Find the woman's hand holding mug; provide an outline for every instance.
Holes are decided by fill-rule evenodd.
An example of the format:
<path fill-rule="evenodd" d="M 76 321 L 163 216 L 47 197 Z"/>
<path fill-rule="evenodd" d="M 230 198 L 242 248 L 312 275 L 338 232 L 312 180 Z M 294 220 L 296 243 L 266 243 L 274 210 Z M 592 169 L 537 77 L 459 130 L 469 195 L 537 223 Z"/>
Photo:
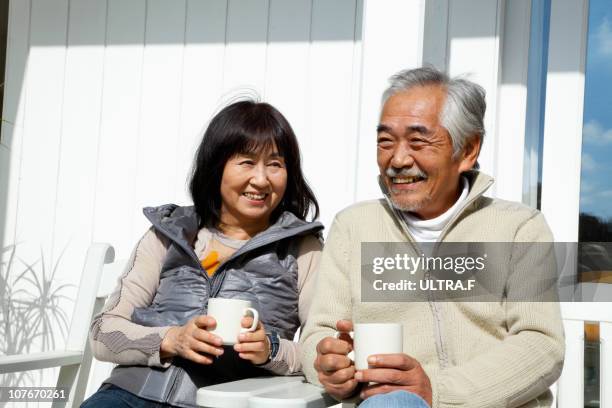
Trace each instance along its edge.
<path fill-rule="evenodd" d="M 166 334 L 161 344 L 160 351 L 160 357 L 163 359 L 178 356 L 205 365 L 212 364 L 214 357 L 222 355 L 224 351 L 222 347 L 223 342 L 221 338 L 209 332 L 216 327 L 216 321 L 212 316 L 201 315 L 193 318 L 183 326 L 172 327 Z"/>
<path fill-rule="evenodd" d="M 243 332 L 238 335 L 238 343 L 234 345 L 234 350 L 239 353 L 240 358 L 251 361 L 254 364 L 263 364 L 268 360 L 270 353 L 271 346 L 265 331 L 263 324 L 259 321 L 255 331 L 249 332 Z M 248 328 L 252 326 L 253 321 L 253 317 L 243 317 L 241 322 L 242 328 Z"/>

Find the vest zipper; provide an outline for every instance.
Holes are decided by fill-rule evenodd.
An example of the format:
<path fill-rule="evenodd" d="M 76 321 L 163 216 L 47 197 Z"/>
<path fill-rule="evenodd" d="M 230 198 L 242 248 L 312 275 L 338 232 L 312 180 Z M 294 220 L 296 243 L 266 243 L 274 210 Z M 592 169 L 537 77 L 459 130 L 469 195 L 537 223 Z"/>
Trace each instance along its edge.
<path fill-rule="evenodd" d="M 290 232 L 286 232 L 273 236 L 257 239 L 257 236 L 246 243 L 227 259 L 219 265 L 212 279 L 211 297 L 216 297 L 221 289 L 225 276 L 225 268 L 230 262 L 247 253 L 264 246 L 299 234 L 305 232 L 316 229 L 320 227 L 320 223 L 311 223 L 298 228 L 294 228 Z"/>
<path fill-rule="evenodd" d="M 259 238 L 256 236 L 246 243 L 227 259 L 218 266 L 212 278 L 208 276 L 199 259 L 192 248 L 179 241 L 175 240 L 161 225 L 155 225 L 156 229 L 163 233 L 171 242 L 175 243 L 186 252 L 189 257 L 193 259 L 205 278 L 208 285 L 209 293 L 209 298 L 216 297 L 220 289 L 224 279 L 225 274 L 223 269 L 227 266 L 227 264 L 240 256 L 253 250 L 277 241 L 312 230 L 319 229 L 323 226 L 318 222 L 314 222 L 296 228 L 292 228 L 289 232 L 281 230 L 279 234 Z"/>
<path fill-rule="evenodd" d="M 166 403 L 171 404 L 173 398 L 177 388 L 177 380 L 179 376 L 180 372 L 179 373 L 179 368 L 175 366 L 174 371 L 172 376 L 170 389 L 167 394 L 167 396 L 165 399 Z"/>
<path fill-rule="evenodd" d="M 154 223 L 155 228 L 163 234 L 167 238 L 173 243 L 179 246 L 195 263 L 200 271 L 206 282 L 208 287 L 209 298 L 212 297 L 212 293 L 213 289 L 212 281 L 208 274 L 201 264 L 201 262 L 195 253 L 193 249 L 185 245 L 181 242 L 176 240 L 160 225 L 155 225 Z"/>

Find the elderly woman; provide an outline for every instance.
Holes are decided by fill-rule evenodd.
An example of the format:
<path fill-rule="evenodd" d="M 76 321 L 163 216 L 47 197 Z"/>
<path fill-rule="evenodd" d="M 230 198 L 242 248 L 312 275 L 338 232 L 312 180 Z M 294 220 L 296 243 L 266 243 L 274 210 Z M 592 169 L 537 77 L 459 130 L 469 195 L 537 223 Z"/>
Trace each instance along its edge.
<path fill-rule="evenodd" d="M 305 221 L 310 211 L 314 210 L 314 219 L 318 217 L 318 204 L 302 173 L 298 144 L 292 128 L 280 112 L 268 104 L 242 100 L 224 108 L 210 122 L 197 152 L 189 189 L 195 206 L 183 207 L 171 204 L 143 210 L 152 226 L 137 243 L 126 270 L 104 308 L 94 321 L 90 333 L 90 342 L 96 358 L 118 364 L 97 392 L 83 403 L 82 407 L 196 406 L 196 392 L 199 387 L 260 375 L 288 375 L 301 371 L 297 346 L 292 340 L 297 329 L 304 325 L 321 248 L 321 223 Z M 255 331 L 241 334 L 235 346 L 223 346 L 222 340 L 212 332 L 216 325 L 215 319 L 207 314 L 208 299 L 217 297 L 249 300 L 260 315 L 260 322 Z M 241 324 L 247 328 L 252 322 L 245 317 Z"/>

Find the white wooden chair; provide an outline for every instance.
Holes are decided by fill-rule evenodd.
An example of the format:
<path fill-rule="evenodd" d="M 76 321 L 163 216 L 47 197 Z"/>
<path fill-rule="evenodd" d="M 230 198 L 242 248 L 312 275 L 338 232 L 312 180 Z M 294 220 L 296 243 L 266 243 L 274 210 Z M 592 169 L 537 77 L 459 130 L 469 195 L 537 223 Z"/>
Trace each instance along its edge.
<path fill-rule="evenodd" d="M 111 245 L 95 243 L 91 245 L 88 250 L 80 283 L 78 293 L 65 350 L 57 351 L 47 351 L 39 353 L 5 356 L 0 356 L 0 374 L 61 367 L 56 386 L 70 389 L 68 402 L 55 401 L 53 407 L 65 406 L 69 407 L 78 406 L 83 400 L 92 361 L 92 354 L 87 339 L 89 326 L 93 316 L 101 310 L 106 298 L 111 291 L 124 265 L 124 262 L 114 262 L 114 250 Z"/>

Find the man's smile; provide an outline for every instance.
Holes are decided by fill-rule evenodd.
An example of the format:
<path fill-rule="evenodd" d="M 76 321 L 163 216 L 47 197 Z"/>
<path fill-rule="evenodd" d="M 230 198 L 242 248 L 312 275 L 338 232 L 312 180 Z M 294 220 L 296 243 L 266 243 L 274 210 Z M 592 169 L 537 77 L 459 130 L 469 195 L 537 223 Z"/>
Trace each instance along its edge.
<path fill-rule="evenodd" d="M 414 191 L 418 189 L 427 182 L 427 178 L 422 176 L 403 176 L 399 177 L 389 177 L 391 190 L 395 193 L 407 191 Z"/>

